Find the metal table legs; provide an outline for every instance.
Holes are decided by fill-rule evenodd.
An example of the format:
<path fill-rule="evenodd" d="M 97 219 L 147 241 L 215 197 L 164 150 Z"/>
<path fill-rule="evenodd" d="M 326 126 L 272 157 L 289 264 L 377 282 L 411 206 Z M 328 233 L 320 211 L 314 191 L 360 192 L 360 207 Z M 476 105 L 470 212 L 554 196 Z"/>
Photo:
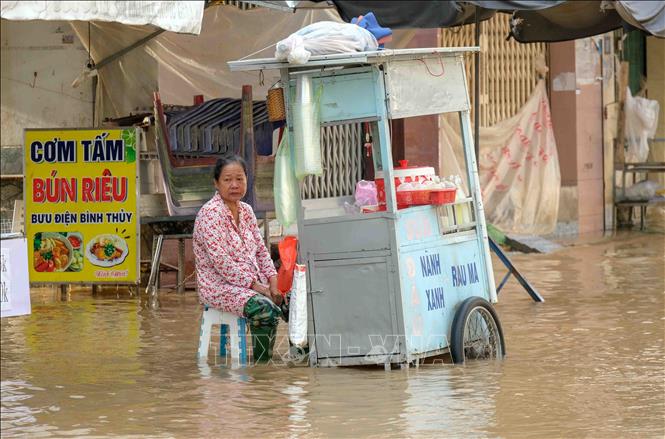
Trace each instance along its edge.
<path fill-rule="evenodd" d="M 184 293 L 185 265 L 185 239 L 191 239 L 193 235 L 189 234 L 166 235 L 160 234 L 153 237 L 153 245 L 151 267 L 150 274 L 146 289 L 146 293 L 154 292 L 160 286 L 160 262 L 164 239 L 178 239 L 178 256 L 177 279 L 177 289 L 178 293 Z"/>

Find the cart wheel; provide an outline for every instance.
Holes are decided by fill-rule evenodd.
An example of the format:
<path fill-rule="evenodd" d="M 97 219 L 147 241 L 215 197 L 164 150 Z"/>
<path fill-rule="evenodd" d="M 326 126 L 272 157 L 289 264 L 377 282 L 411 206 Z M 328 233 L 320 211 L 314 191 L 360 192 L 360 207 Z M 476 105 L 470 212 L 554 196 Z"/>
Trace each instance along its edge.
<path fill-rule="evenodd" d="M 505 357 L 505 344 L 501 326 L 497 315 L 492 305 L 484 299 L 479 297 L 471 297 L 462 302 L 454 317 L 451 336 L 451 354 L 453 362 L 457 364 L 462 364 L 468 359 L 499 359 Z"/>

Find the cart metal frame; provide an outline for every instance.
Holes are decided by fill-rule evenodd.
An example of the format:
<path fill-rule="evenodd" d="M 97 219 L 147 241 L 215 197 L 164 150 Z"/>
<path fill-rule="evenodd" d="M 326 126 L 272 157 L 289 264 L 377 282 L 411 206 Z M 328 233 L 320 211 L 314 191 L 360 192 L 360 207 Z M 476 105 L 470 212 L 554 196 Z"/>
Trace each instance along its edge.
<path fill-rule="evenodd" d="M 293 101 L 295 97 L 295 76 L 309 73 L 316 88 L 321 84 L 320 124 L 368 121 L 373 125 L 373 152 L 376 170 L 382 170 L 385 180 L 387 211 L 348 215 L 343 210 L 344 198 L 300 200 L 298 223 L 301 262 L 308 266 L 308 323 L 311 366 L 382 364 L 387 368 L 394 364 L 418 364 L 420 359 L 448 352 L 453 318 L 459 304 L 469 297 L 478 296 L 494 303 L 497 299 L 469 116 L 470 105 L 463 57 L 465 53 L 479 51 L 478 47 L 411 49 L 314 56 L 304 65 L 292 65 L 272 59 L 258 59 L 229 62 L 232 71 L 279 69 L 285 90 L 289 144 L 293 150 Z M 469 197 L 452 205 L 415 207 L 397 210 L 389 121 L 396 118 L 435 114 L 459 112 Z"/>

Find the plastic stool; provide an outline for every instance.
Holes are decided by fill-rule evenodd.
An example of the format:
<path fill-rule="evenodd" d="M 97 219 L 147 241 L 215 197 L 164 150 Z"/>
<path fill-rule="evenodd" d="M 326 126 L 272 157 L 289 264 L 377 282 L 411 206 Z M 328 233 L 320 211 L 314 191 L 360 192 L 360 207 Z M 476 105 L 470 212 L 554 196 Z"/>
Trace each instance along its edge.
<path fill-rule="evenodd" d="M 227 312 L 223 312 L 207 306 L 204 306 L 201 322 L 200 334 L 198 352 L 198 358 L 207 360 L 212 328 L 213 325 L 220 325 L 220 356 L 226 356 L 226 337 L 230 336 L 231 357 L 233 362 L 237 362 L 243 366 L 247 364 L 247 353 L 246 332 L 247 324 L 246 319 Z"/>

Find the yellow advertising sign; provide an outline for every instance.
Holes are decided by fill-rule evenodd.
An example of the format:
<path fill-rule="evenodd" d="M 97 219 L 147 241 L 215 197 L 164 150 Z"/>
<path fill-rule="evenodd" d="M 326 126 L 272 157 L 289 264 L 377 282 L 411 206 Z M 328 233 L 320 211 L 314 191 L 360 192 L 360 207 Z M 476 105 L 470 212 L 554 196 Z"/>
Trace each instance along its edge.
<path fill-rule="evenodd" d="M 25 131 L 24 173 L 25 226 L 28 243 L 30 282 L 59 283 L 137 283 L 139 274 L 139 221 L 138 214 L 136 133 L 134 129 L 83 129 L 29 130 Z"/>

